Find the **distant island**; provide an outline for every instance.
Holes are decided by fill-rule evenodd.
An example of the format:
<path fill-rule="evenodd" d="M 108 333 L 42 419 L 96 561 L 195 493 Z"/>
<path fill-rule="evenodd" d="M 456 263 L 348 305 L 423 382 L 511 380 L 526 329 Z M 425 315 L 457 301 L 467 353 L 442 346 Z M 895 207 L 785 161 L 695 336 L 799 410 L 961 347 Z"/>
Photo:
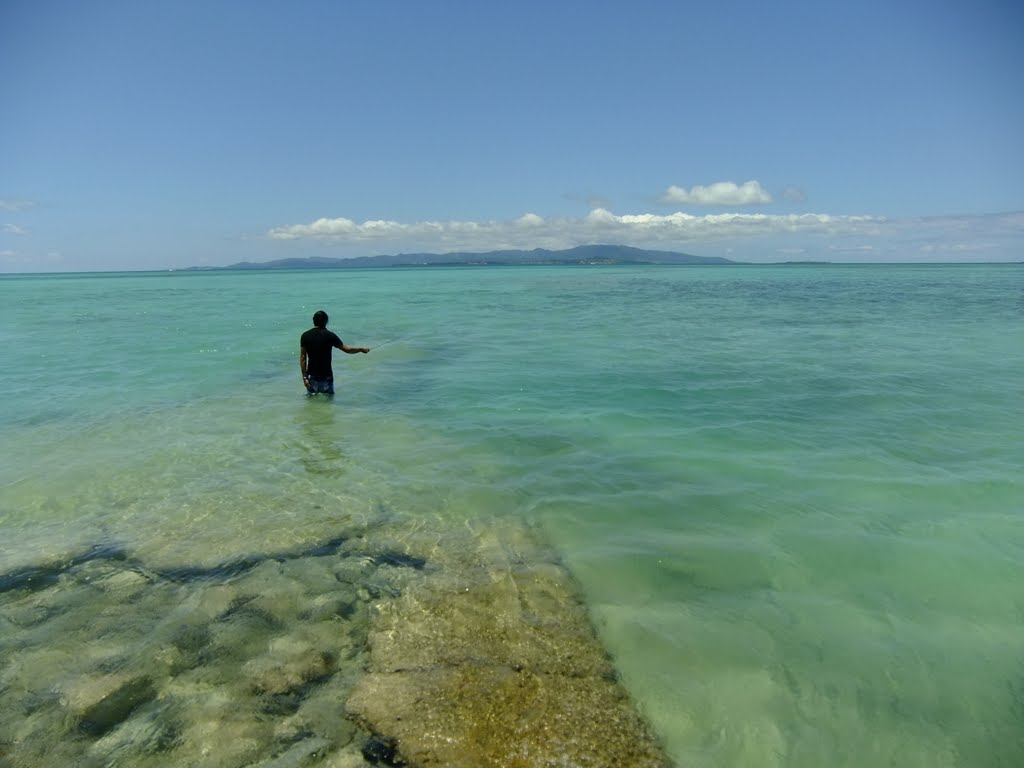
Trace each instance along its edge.
<path fill-rule="evenodd" d="M 223 267 L 190 267 L 182 271 L 309 269 L 422 266 L 499 266 L 522 265 L 638 265 L 735 264 L 740 263 L 719 257 L 705 257 L 676 252 L 649 250 L 617 245 L 586 245 L 564 250 L 501 250 L 478 253 L 460 252 L 441 254 L 422 253 L 343 258 L 314 257 L 281 259 L 265 262 L 242 262 Z"/>

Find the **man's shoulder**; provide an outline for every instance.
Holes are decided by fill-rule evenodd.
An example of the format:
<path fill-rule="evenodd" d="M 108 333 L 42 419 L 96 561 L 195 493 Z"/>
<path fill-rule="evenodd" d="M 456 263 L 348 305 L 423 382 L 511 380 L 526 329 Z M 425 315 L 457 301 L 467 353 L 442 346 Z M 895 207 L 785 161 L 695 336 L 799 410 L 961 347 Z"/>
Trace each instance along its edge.
<path fill-rule="evenodd" d="M 313 327 L 303 333 L 300 338 L 300 344 L 304 345 L 308 342 L 327 340 L 334 344 L 340 344 L 342 340 L 332 331 L 325 328 Z"/>

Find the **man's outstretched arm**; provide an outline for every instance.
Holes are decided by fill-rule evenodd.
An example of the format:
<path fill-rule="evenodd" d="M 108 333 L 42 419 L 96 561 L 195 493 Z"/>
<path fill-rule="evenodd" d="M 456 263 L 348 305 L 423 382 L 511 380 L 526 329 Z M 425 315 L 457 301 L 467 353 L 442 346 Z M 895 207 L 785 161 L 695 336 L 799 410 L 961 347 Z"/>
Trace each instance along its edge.
<path fill-rule="evenodd" d="M 367 353 L 371 350 L 367 347 L 350 347 L 341 342 L 338 348 L 345 352 L 350 354 L 361 353 Z"/>

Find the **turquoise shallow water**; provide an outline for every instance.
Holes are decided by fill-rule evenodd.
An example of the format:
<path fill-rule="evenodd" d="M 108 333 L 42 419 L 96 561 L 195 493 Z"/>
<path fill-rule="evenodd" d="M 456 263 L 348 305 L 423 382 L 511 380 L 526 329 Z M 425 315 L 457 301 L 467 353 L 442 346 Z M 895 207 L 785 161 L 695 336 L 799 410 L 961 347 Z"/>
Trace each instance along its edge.
<path fill-rule="evenodd" d="M 156 567 L 205 564 L 329 537 L 339 519 L 411 518 L 443 532 L 447 526 L 513 515 L 539 524 L 579 580 L 601 637 L 640 706 L 681 766 L 1007 766 L 1024 764 L 1024 410 L 1024 268 L 993 266 L 530 267 L 309 272 L 11 276 L 0 279 L 0 495 L 0 574 L 102 541 L 117 541 Z M 331 327 L 349 344 L 370 345 L 397 339 L 366 356 L 335 355 L 339 395 L 333 403 L 305 399 L 298 376 L 297 339 L 318 307 L 331 313 Z"/>

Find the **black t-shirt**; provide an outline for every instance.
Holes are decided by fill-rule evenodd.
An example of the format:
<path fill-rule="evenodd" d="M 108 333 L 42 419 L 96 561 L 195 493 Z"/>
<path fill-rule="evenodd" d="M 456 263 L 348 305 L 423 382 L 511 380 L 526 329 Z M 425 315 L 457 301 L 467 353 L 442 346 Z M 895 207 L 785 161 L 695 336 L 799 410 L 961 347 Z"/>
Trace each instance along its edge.
<path fill-rule="evenodd" d="M 339 337 L 331 331 L 325 328 L 314 327 L 303 333 L 300 339 L 300 346 L 307 352 L 307 376 L 319 379 L 333 379 L 333 373 L 331 365 L 332 353 L 332 348 L 336 347 L 341 348 L 342 342 Z"/>

